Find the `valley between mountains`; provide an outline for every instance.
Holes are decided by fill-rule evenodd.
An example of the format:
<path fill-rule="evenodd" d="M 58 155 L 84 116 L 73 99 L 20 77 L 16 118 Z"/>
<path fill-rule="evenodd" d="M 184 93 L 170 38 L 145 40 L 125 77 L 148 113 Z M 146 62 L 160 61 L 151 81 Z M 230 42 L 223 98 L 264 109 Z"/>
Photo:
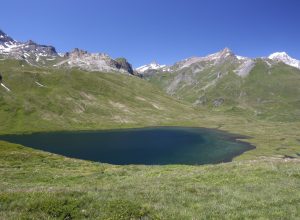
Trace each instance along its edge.
<path fill-rule="evenodd" d="M 220 219 L 266 218 L 277 219 L 300 219 L 300 169 L 300 61 L 291 57 L 286 52 L 276 52 L 266 57 L 250 58 L 237 55 L 228 48 L 203 57 L 191 57 L 177 62 L 172 65 L 162 65 L 154 62 L 135 69 L 125 58 L 113 58 L 103 53 L 92 53 L 79 49 L 59 54 L 53 46 L 41 45 L 32 41 L 19 42 L 0 30 L 0 134 L 19 134 L 37 132 L 98 130 L 160 126 L 178 126 L 211 128 L 247 136 L 246 142 L 250 143 L 256 147 L 234 158 L 233 162 L 215 165 L 192 166 L 180 165 L 153 166 L 133 165 L 120 166 L 73 159 L 33 149 L 0 140 L 0 219 Z"/>

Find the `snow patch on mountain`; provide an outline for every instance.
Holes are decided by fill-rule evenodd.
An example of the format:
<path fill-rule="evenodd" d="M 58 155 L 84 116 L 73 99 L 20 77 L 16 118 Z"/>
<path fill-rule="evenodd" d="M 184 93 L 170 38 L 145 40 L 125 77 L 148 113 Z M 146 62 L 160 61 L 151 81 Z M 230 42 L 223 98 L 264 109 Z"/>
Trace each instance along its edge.
<path fill-rule="evenodd" d="M 147 71 L 152 70 L 164 70 L 162 71 L 166 70 L 167 65 L 161 65 L 155 62 L 152 62 L 152 63 L 145 65 L 144 65 L 140 67 L 136 68 L 136 71 L 141 74 Z"/>
<path fill-rule="evenodd" d="M 2 83 L 0 83 L 3 88 L 5 88 L 8 92 L 12 91 Z"/>
<path fill-rule="evenodd" d="M 0 54 L 8 54 L 19 47 L 20 47 L 20 44 L 17 42 L 12 41 L 8 42 L 5 42 L 1 44 L 0 45 Z"/>
<path fill-rule="evenodd" d="M 268 56 L 269 59 L 277 61 L 282 62 L 290 66 L 296 67 L 296 68 L 300 69 L 300 61 L 291 57 L 285 52 L 276 52 Z"/>
<path fill-rule="evenodd" d="M 242 61 L 245 60 L 249 60 L 250 58 L 237 55 L 236 56 L 237 59 Z"/>
<path fill-rule="evenodd" d="M 34 82 L 40 87 L 44 87 L 46 86 L 42 84 L 37 81 Z"/>

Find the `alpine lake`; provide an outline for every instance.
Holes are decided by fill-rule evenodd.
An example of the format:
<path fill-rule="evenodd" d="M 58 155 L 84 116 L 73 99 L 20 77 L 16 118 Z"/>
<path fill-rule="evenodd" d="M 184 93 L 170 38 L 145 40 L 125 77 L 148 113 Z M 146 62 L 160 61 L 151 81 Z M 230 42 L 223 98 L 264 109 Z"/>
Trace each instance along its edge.
<path fill-rule="evenodd" d="M 150 127 L 148 128 L 123 129 L 99 131 L 61 132 L 52 132 L 25 134 L 1 135 L 0 140 L 2 140 L 53 153 L 69 157 L 119 165 L 139 164 L 150 165 L 156 165 L 179 164 L 192 165 L 213 164 L 232 161 L 233 158 L 256 147 L 240 140 L 248 137 L 241 136 L 213 129 L 184 127 Z"/>

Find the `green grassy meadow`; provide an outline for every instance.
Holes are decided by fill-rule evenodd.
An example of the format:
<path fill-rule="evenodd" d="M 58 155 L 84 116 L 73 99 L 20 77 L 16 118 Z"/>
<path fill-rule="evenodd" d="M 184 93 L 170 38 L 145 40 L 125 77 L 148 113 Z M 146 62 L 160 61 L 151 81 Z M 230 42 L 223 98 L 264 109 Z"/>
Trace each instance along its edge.
<path fill-rule="evenodd" d="M 298 219 L 300 215 L 300 159 L 261 158 L 216 165 L 194 166 L 173 165 L 165 166 L 118 166 L 95 163 L 67 158 L 26 148 L 22 146 L 1 142 L 0 149 L 1 173 L 0 218 L 5 219 L 142 219 Z"/>
<path fill-rule="evenodd" d="M 0 141 L 0 219 L 108 219 L 112 220 L 129 219 L 263 219 L 300 219 L 300 126 L 297 104 L 292 94 L 293 90 L 278 88 L 287 97 L 284 102 L 288 107 L 285 112 L 272 105 L 272 111 L 266 112 L 265 116 L 253 114 L 253 109 L 266 109 L 266 103 L 257 107 L 251 102 L 255 97 L 248 96 L 251 110 L 246 110 L 241 100 L 238 107 L 233 105 L 218 109 L 209 107 L 192 107 L 188 100 L 179 100 L 167 95 L 156 85 L 136 77 L 119 74 L 91 73 L 75 69 L 69 70 L 49 68 L 31 67 L 22 61 L 0 61 L 5 84 L 11 91 L 0 90 L 0 134 L 66 130 L 89 130 L 157 126 L 182 126 L 214 128 L 250 137 L 245 140 L 257 147 L 235 158 L 233 162 L 215 165 L 191 166 L 182 165 L 150 166 L 133 165 L 121 166 L 78 160 L 31 149 L 27 147 Z M 251 85 L 251 79 L 243 85 Z M 45 85 L 40 87 L 36 82 Z"/>

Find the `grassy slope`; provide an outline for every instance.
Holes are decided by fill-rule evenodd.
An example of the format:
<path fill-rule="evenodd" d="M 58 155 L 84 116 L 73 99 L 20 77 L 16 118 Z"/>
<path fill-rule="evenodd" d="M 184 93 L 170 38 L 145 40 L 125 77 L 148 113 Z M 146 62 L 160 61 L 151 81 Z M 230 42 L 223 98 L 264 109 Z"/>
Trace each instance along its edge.
<path fill-rule="evenodd" d="M 0 189 L 0 219 L 16 219 L 20 218 L 33 219 L 62 219 L 66 217 L 77 219 L 181 219 L 241 219 L 245 218 L 258 219 L 300 219 L 300 160 L 283 159 L 262 159 L 207 166 L 117 166 L 94 163 L 66 158 L 25 148 L 21 146 L 0 142 L 0 170 L 1 174 Z"/>
<path fill-rule="evenodd" d="M 212 62 L 202 61 L 198 63 L 195 63 L 186 68 L 180 69 L 172 73 L 166 72 L 160 72 L 147 76 L 146 79 L 153 84 L 157 85 L 164 90 L 180 99 L 193 103 L 198 100 L 202 98 L 206 98 L 206 99 L 202 99 L 204 105 L 212 100 L 205 100 L 210 97 L 206 97 L 207 90 L 210 88 L 215 88 L 216 83 L 233 70 L 237 68 L 238 62 L 229 57 L 226 62 L 216 65 Z M 222 78 L 218 78 L 219 75 Z"/>
<path fill-rule="evenodd" d="M 53 130 L 90 129 L 96 129 L 150 125 L 156 125 L 166 123 L 176 120 L 185 120 L 196 112 L 192 108 L 164 94 L 163 92 L 139 78 L 127 75 L 107 73 L 100 73 L 96 72 L 92 73 L 76 70 L 69 71 L 63 70 L 36 68 L 26 65 L 22 68 L 22 63 L 15 61 L 0 61 L 0 68 L 4 78 L 4 84 L 13 91 L 7 92 L 1 86 L 0 91 L 0 133 L 6 133 L 30 131 Z M 46 87 L 37 86 L 36 82 L 40 83 Z M 178 119 L 177 115 L 181 115 L 181 119 Z M 183 112 L 188 114 L 180 114 Z"/>
<path fill-rule="evenodd" d="M 225 104 L 223 108 L 228 111 L 235 111 L 237 108 L 256 116 L 257 118 L 270 121 L 280 121 L 282 122 L 300 120 L 300 91 L 299 87 L 300 79 L 300 71 L 296 69 L 283 64 L 277 64 L 270 68 L 263 62 L 258 60 L 256 65 L 249 75 L 245 78 L 241 78 L 232 73 L 226 76 L 216 84 L 215 88 L 211 88 L 207 93 L 207 96 L 212 100 L 216 98 L 221 97 L 225 99 Z"/>
<path fill-rule="evenodd" d="M 157 125 L 197 126 L 215 128 L 254 137 L 248 141 L 256 145 L 257 149 L 247 152 L 239 157 L 232 163 L 209 166 L 115 166 L 70 159 L 33 150 L 0 141 L 0 219 L 39 219 L 56 218 L 61 219 L 67 216 L 78 218 L 121 219 L 138 218 L 142 216 L 165 219 L 249 218 L 294 219 L 299 218 L 299 159 L 279 159 L 285 156 L 298 157 L 300 152 L 299 131 L 300 124 L 297 120 L 281 122 L 260 120 L 254 115 L 237 108 L 225 108 L 226 114 L 222 108 L 211 111 L 199 108 L 197 113 L 189 107 L 165 95 L 155 87 L 137 78 L 114 74 L 88 73 L 74 70 L 70 72 L 33 68 L 25 65 L 22 69 L 16 61 L 4 62 L 0 61 L 0 70 L 4 72 L 5 84 L 12 89 L 12 94 L 0 89 L 0 133 L 9 133 L 46 130 L 95 129 Z M 35 80 L 47 86 L 43 89 L 36 85 Z"/>

